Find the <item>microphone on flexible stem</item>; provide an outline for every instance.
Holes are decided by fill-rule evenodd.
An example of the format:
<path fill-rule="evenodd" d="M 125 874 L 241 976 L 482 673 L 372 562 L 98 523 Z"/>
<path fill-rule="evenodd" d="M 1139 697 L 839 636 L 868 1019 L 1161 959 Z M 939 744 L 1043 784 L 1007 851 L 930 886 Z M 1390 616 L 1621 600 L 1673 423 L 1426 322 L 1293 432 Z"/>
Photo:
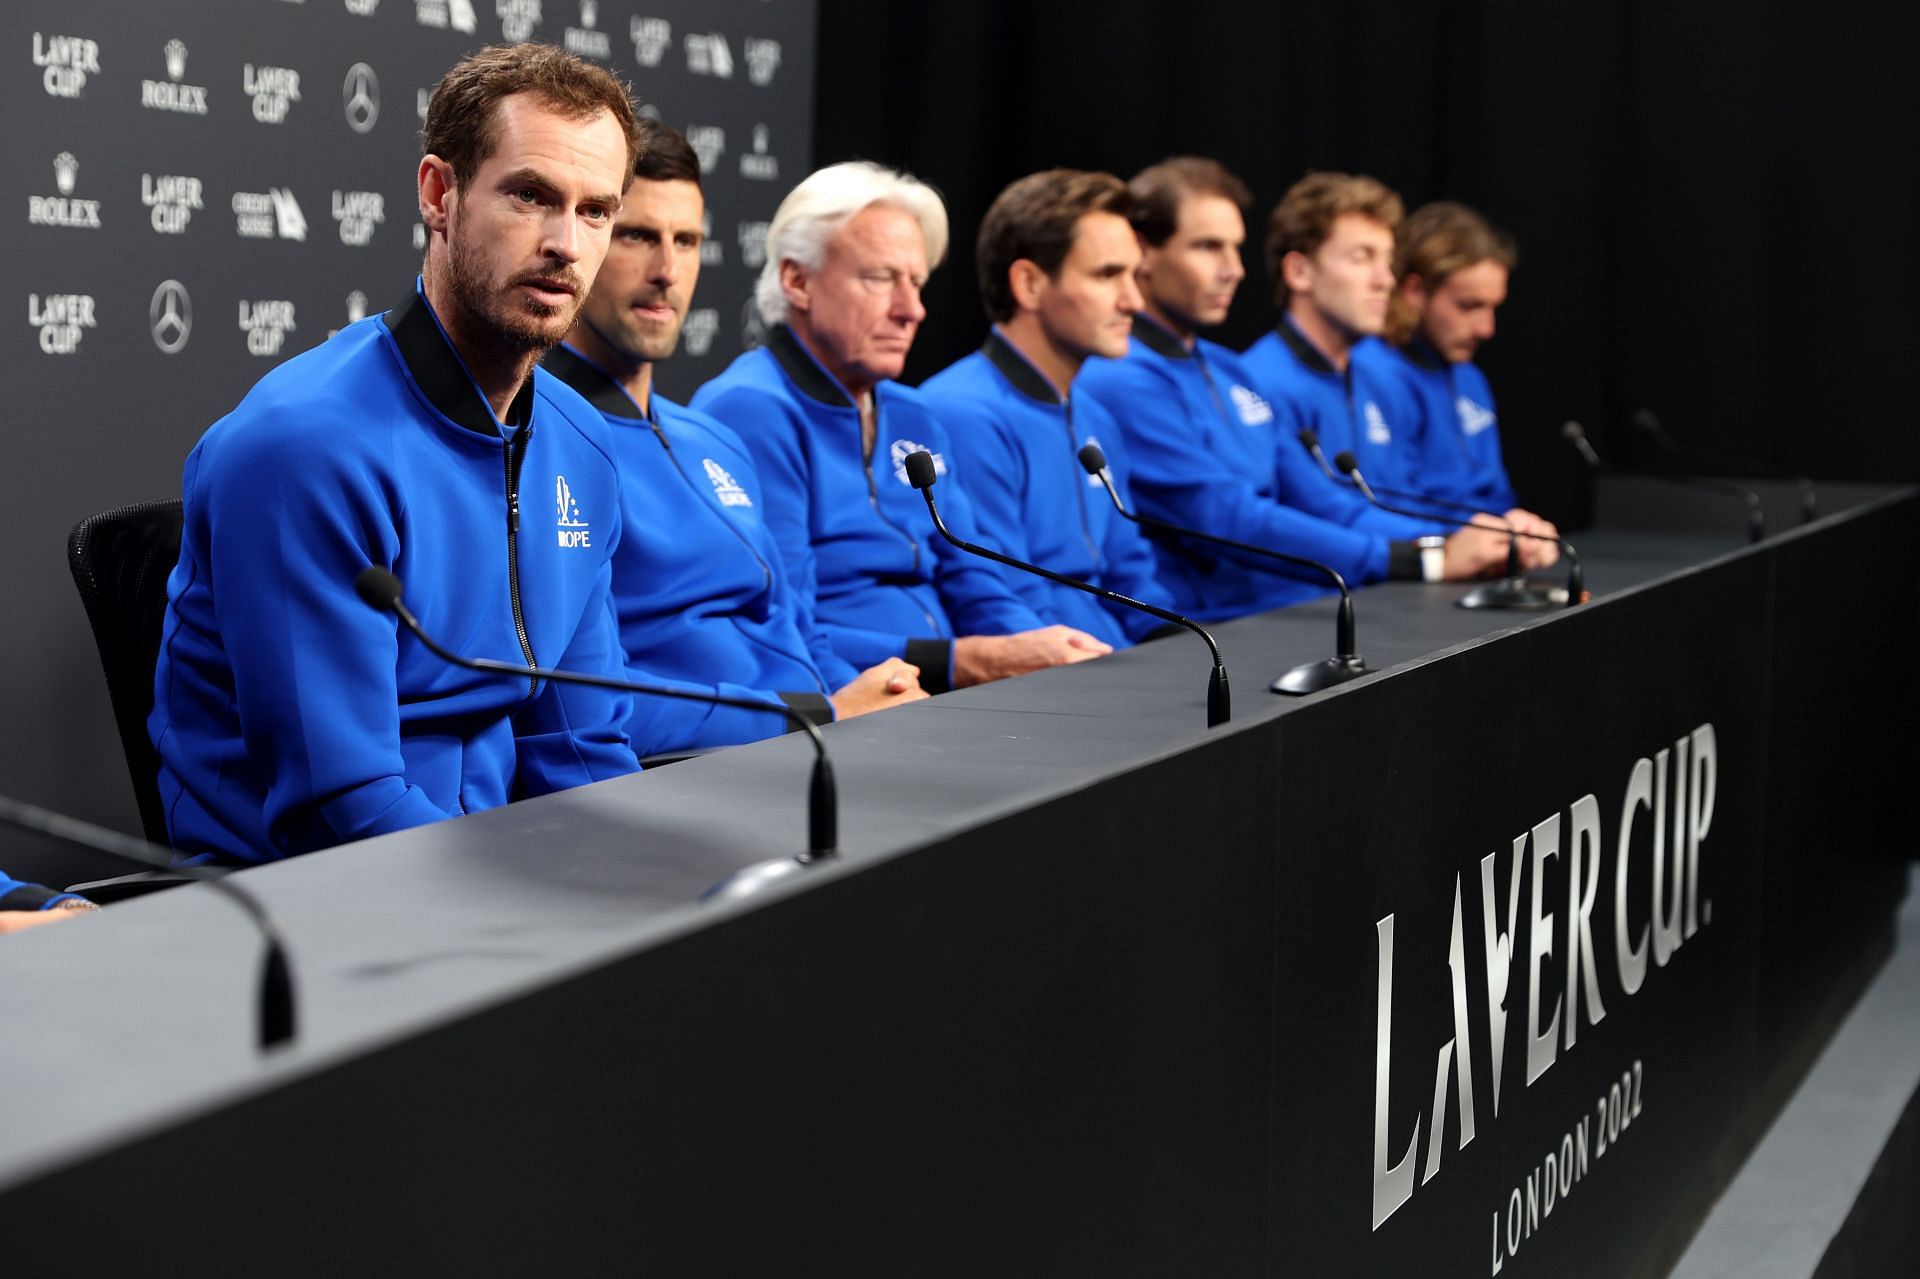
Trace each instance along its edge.
<path fill-rule="evenodd" d="M 1352 453 L 1344 451 L 1336 456 L 1335 463 L 1340 472 L 1348 477 L 1371 504 L 1390 512 L 1418 519 L 1433 519 L 1463 527 L 1487 527 L 1476 523 L 1391 506 L 1380 501 L 1364 477 Z M 1569 565 L 1566 606 L 1572 607 L 1586 601 L 1582 566 L 1574 548 L 1564 539 L 1509 528 L 1510 546 L 1512 538 L 1521 537 L 1551 542 L 1558 546 L 1567 557 Z"/>
<path fill-rule="evenodd" d="M 1764 474 L 1789 480 L 1800 489 L 1802 523 L 1810 522 L 1817 517 L 1817 495 L 1810 477 L 1774 464 L 1760 464 L 1734 459 L 1692 446 L 1683 444 L 1668 433 L 1655 413 L 1643 407 L 1630 416 L 1629 425 L 1652 441 L 1666 454 L 1676 457 L 1690 456 L 1709 465 L 1725 468 L 1734 474 Z"/>
<path fill-rule="evenodd" d="M 1213 664 L 1207 695 L 1207 721 L 1209 729 L 1230 720 L 1230 692 L 1226 668 L 1213 637 L 1197 623 L 1175 613 L 970 543 L 956 537 L 946 526 L 937 509 L 932 492 L 938 474 L 932 454 L 922 449 L 909 454 L 904 461 L 908 482 L 921 492 L 935 527 L 944 539 L 961 550 L 1143 612 L 1188 629 L 1203 639 L 1211 652 Z"/>
<path fill-rule="evenodd" d="M 1437 510 L 1464 511 L 1471 519 L 1484 515 L 1497 521 L 1498 527 L 1508 533 L 1508 556 L 1502 580 L 1478 585 L 1455 601 L 1460 608 L 1539 611 L 1555 607 L 1560 603 L 1553 591 L 1534 585 L 1526 579 L 1521 565 L 1515 529 L 1511 522 L 1466 505 L 1433 498 L 1426 495 L 1378 486 L 1373 491 Z M 1341 478 L 1328 463 L 1315 430 L 1303 427 L 1296 435 L 1329 479 L 1340 482 Z"/>
<path fill-rule="evenodd" d="M 230 881 L 225 870 L 174 862 L 171 849 L 0 795 L 0 822 L 149 869 L 169 872 L 206 885 L 235 903 L 251 920 L 266 944 L 257 994 L 257 1042 L 263 1053 L 289 1043 L 296 1037 L 298 1018 L 291 963 L 276 919 L 251 891 Z"/>
<path fill-rule="evenodd" d="M 1273 681 L 1269 690 L 1286 695 L 1305 695 L 1372 672 L 1355 649 L 1355 624 L 1351 594 L 1342 575 L 1324 563 L 1201 532 L 1130 512 L 1123 503 L 1110 476 L 1104 454 L 1097 444 L 1087 443 L 1077 455 L 1084 469 L 1104 486 L 1119 514 L 1137 525 L 1235 549 L 1279 561 L 1313 569 L 1329 577 L 1341 595 L 1336 618 L 1336 656 L 1323 661 L 1302 664 Z"/>
<path fill-rule="evenodd" d="M 744 898 L 773 882 L 840 855 L 837 843 L 837 790 L 825 745 L 819 730 L 807 717 L 781 703 L 727 697 L 641 684 L 631 681 L 548 668 L 537 668 L 483 658 L 468 658 L 447 649 L 429 634 L 405 603 L 401 581 L 387 569 L 371 565 L 356 576 L 355 587 L 362 600 L 375 609 L 394 614 L 431 653 L 452 665 L 486 674 L 590 686 L 782 715 L 809 738 L 816 754 L 809 790 L 809 847 L 805 852 L 760 862 L 729 875 L 702 894 L 702 902 L 726 901 Z"/>
<path fill-rule="evenodd" d="M 1562 424 L 1561 432 L 1562 437 L 1570 442 L 1579 453 L 1587 466 L 1596 471 L 1604 471 L 1612 469 L 1598 454 L 1587 437 L 1581 424 L 1577 421 L 1570 420 Z"/>
<path fill-rule="evenodd" d="M 1764 512 L 1757 494 L 1731 482 L 1713 478 L 1666 473 L 1634 470 L 1606 461 L 1595 451 L 1579 421 L 1564 422 L 1561 430 L 1562 436 L 1574 446 L 1589 467 L 1597 472 L 1640 476 L 1685 487 L 1700 489 L 1738 498 L 1746 504 L 1748 541 L 1757 544 L 1764 536 Z"/>

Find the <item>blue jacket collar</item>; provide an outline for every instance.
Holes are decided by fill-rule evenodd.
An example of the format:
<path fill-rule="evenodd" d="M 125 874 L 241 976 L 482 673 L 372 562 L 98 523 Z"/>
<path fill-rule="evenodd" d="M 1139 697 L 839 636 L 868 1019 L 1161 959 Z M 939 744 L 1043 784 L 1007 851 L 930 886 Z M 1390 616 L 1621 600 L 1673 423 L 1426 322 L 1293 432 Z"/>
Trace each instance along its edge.
<path fill-rule="evenodd" d="M 780 324 L 769 336 L 766 347 L 790 379 L 804 393 L 813 399 L 837 407 L 857 409 L 856 401 L 836 379 L 828 372 L 788 325 Z"/>
<path fill-rule="evenodd" d="M 490 437 L 499 437 L 503 431 L 458 353 L 454 349 L 418 284 L 406 303 L 386 313 L 384 321 L 413 379 L 436 410 L 459 426 Z M 533 403 L 533 377 L 529 376 L 508 408 L 507 426 L 516 427 L 530 423 Z"/>
<path fill-rule="evenodd" d="M 611 375 L 570 346 L 563 344 L 550 351 L 541 364 L 552 375 L 578 393 L 605 416 L 630 420 L 650 421 L 649 415 Z"/>
<path fill-rule="evenodd" d="M 1022 395 L 1045 404 L 1056 407 L 1066 402 L 1051 383 L 1017 348 L 1004 337 L 996 325 L 991 331 L 980 350 L 993 367 Z"/>
<path fill-rule="evenodd" d="M 1423 338 L 1416 336 L 1399 349 L 1404 358 L 1419 367 L 1433 371 L 1443 371 L 1449 368 L 1448 362 Z"/>
<path fill-rule="evenodd" d="M 1143 311 L 1135 314 L 1133 329 L 1134 335 L 1150 350 L 1164 358 L 1175 360 L 1184 360 L 1192 358 L 1193 352 L 1170 331 Z"/>
<path fill-rule="evenodd" d="M 1316 372 L 1337 376 L 1338 372 L 1324 354 L 1300 332 L 1289 316 L 1283 315 L 1276 327 L 1276 333 L 1303 365 Z"/>

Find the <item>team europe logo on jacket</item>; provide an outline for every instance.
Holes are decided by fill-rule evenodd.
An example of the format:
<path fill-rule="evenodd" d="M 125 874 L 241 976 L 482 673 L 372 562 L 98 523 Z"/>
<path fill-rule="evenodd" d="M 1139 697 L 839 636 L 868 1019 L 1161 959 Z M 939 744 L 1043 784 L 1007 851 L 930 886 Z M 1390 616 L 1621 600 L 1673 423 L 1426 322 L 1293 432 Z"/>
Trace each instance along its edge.
<path fill-rule="evenodd" d="M 1273 413 L 1270 404 L 1256 392 L 1244 385 L 1236 384 L 1230 387 L 1229 395 L 1243 424 L 1247 426 L 1265 425 L 1273 420 Z"/>
<path fill-rule="evenodd" d="M 753 503 L 749 495 L 726 470 L 711 459 L 703 459 L 703 467 L 720 503 L 728 507 L 752 507 Z"/>
<path fill-rule="evenodd" d="M 1375 401 L 1368 401 L 1364 410 L 1366 437 L 1369 443 L 1380 446 L 1391 445 L 1392 436 L 1388 423 Z"/>
<path fill-rule="evenodd" d="M 948 472 L 948 467 L 943 455 L 929 449 L 924 445 L 905 439 L 900 439 L 893 442 L 890 448 L 890 454 L 895 476 L 901 483 L 912 487 L 905 469 L 905 459 L 913 453 L 919 451 L 927 451 L 932 455 L 936 477 L 945 476 Z"/>
<path fill-rule="evenodd" d="M 1483 406 L 1461 394 L 1456 400 L 1456 410 L 1464 432 L 1470 438 L 1477 435 L 1496 423 L 1496 413 L 1491 409 Z"/>
<path fill-rule="evenodd" d="M 583 518 L 568 483 L 563 475 L 556 475 L 555 489 L 557 512 L 557 532 L 558 546 L 562 548 L 591 548 L 589 525 Z"/>

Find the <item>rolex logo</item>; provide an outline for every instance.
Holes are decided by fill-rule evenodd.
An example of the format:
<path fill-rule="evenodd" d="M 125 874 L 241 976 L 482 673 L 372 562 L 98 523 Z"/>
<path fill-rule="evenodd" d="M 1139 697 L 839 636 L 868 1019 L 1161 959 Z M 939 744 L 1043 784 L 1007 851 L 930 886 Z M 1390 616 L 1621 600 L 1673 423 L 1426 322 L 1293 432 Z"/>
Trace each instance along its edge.
<path fill-rule="evenodd" d="M 580 18 L 582 27 L 592 29 L 596 27 L 598 6 L 598 0 L 580 0 Z"/>
<path fill-rule="evenodd" d="M 347 298 L 347 311 L 349 323 L 357 322 L 365 318 L 367 311 L 368 300 L 365 294 L 358 290 L 350 292 Z"/>
<path fill-rule="evenodd" d="M 71 153 L 63 152 L 55 157 L 54 164 L 57 188 L 62 195 L 70 195 L 75 187 L 77 174 L 78 162 Z"/>
<path fill-rule="evenodd" d="M 181 80 L 185 73 L 188 49 L 179 39 L 173 39 L 168 41 L 164 47 L 164 57 L 169 77 L 175 81 Z"/>

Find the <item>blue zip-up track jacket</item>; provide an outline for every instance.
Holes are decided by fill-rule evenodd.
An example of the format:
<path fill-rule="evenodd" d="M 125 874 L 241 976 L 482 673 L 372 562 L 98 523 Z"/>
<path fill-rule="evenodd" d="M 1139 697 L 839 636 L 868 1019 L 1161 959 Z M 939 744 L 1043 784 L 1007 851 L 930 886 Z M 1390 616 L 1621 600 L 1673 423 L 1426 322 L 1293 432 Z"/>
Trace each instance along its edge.
<path fill-rule="evenodd" d="M 1413 423 L 1416 451 L 1413 470 L 1416 489 L 1438 499 L 1472 506 L 1499 515 L 1519 505 L 1504 464 L 1494 398 L 1484 373 L 1473 362 L 1449 363 L 1422 339 L 1416 338 L 1406 346 L 1395 349 L 1389 367 L 1407 401 L 1399 416 Z"/>
<path fill-rule="evenodd" d="M 1165 609 L 1173 600 L 1155 578 L 1153 553 L 1136 525 L 1118 515 L 1099 480 L 1086 474 L 1076 455 L 1090 441 L 1105 452 L 1116 486 L 1126 501 L 1128 468 L 1117 425 L 1096 400 L 1071 392 L 1063 400 L 1048 380 L 995 329 L 981 349 L 930 378 L 920 387 L 947 425 L 984 543 L 1006 554 Z M 1118 648 L 1137 642 L 1165 626 L 1158 618 L 1015 569 L 1002 575 L 1044 621 L 1077 627 Z"/>
<path fill-rule="evenodd" d="M 859 410 L 853 398 L 819 363 L 789 327 L 776 327 L 765 346 L 744 354 L 695 394 L 691 405 L 733 428 L 754 455 L 766 497 L 765 516 L 793 581 L 803 589 L 812 582 L 815 618 L 842 659 L 859 670 L 896 656 L 920 667 L 922 687 L 937 692 L 952 686 L 952 640 L 957 636 L 1011 634 L 1041 627 L 1040 619 L 1006 584 L 992 564 L 949 545 L 934 529 L 920 493 L 908 483 L 903 459 L 922 447 L 933 453 L 940 480 L 935 496 L 944 520 L 959 538 L 976 541 L 971 505 L 953 470 L 947 431 L 920 393 L 892 381 L 874 387 L 876 442 L 871 463 L 863 456 Z"/>
<path fill-rule="evenodd" d="M 1200 338 L 1191 349 L 1145 315 L 1139 315 L 1126 358 L 1089 360 L 1075 386 L 1107 409 L 1116 422 L 1132 467 L 1131 486 L 1140 514 L 1199 531 L 1328 563 L 1355 586 L 1394 575 L 1417 575 L 1417 551 L 1381 533 L 1321 518 L 1289 505 L 1282 473 L 1295 456 L 1311 468 L 1313 462 L 1290 436 L 1231 351 Z M 1222 620 L 1298 602 L 1332 590 L 1324 576 L 1190 539 L 1154 537 L 1158 579 L 1171 592 L 1177 610 L 1204 620 Z"/>
<path fill-rule="evenodd" d="M 1404 402 L 1385 360 L 1394 358 L 1382 342 L 1368 337 L 1354 347 L 1345 372 L 1336 371 L 1324 355 L 1301 334 L 1288 316 L 1278 326 L 1247 349 L 1240 360 L 1258 392 L 1270 401 L 1280 421 L 1279 466 L 1283 496 L 1291 505 L 1331 520 L 1401 539 L 1452 532 L 1451 527 L 1396 515 L 1373 506 L 1349 482 L 1328 477 L 1297 440 L 1301 428 L 1311 428 L 1319 435 L 1324 456 L 1330 460 L 1351 450 L 1371 485 L 1406 490 L 1412 488 L 1412 447 L 1401 424 L 1390 421 L 1389 413 Z"/>
<path fill-rule="evenodd" d="M 63 901 L 83 899 L 74 894 L 55 891 L 33 883 L 17 880 L 0 870 L 0 910 L 44 910 Z"/>
<path fill-rule="evenodd" d="M 633 771 L 638 766 L 624 736 L 629 694 L 473 673 L 446 664 L 355 593 L 355 577 L 370 564 L 392 568 L 428 633 L 463 655 L 624 676 L 609 579 L 621 528 L 617 476 L 606 421 L 574 393 L 537 368 L 501 427 L 418 290 L 401 309 L 361 321 L 269 373 L 190 453 L 183 472 L 184 534 L 165 619 L 149 730 L 161 759 L 159 785 L 173 844 L 183 852 L 243 863 L 275 859 Z"/>
<path fill-rule="evenodd" d="M 609 423 L 620 474 L 623 536 L 614 556 L 613 588 L 623 648 L 634 680 L 722 696 L 785 703 L 820 724 L 833 721 L 830 693 L 858 674 L 834 654 L 790 584 L 778 549 L 760 514 L 764 496 L 751 456 L 735 433 L 708 415 L 682 407 L 653 392 L 644 411 L 611 376 L 569 346 L 548 355 L 544 367 L 598 409 Z M 656 697 L 637 696 L 626 733 L 639 755 L 741 743 L 779 735 L 791 727 L 783 716 Z"/>

